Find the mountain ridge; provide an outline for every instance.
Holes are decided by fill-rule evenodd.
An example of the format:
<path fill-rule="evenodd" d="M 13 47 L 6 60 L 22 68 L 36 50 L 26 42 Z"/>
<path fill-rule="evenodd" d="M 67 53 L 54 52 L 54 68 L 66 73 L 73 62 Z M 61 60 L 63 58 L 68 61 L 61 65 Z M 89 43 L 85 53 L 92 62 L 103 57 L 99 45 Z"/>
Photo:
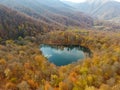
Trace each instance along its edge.
<path fill-rule="evenodd" d="M 79 11 L 81 11 L 85 13 L 89 14 L 93 17 L 102 20 L 100 19 L 105 20 L 111 20 L 115 18 L 120 17 L 120 10 L 119 12 L 120 6 L 120 2 L 113 0 L 91 0 L 93 1 L 86 0 L 88 1 L 82 3 L 78 3 L 64 2 L 67 4 L 75 8 Z M 115 22 L 117 22 L 116 20 Z"/>
<path fill-rule="evenodd" d="M 40 20 L 44 18 L 40 18 L 43 17 L 47 20 L 51 22 L 49 23 L 55 24 L 55 23 L 67 26 L 75 26 L 83 28 L 90 27 L 93 25 L 93 21 L 91 17 L 90 16 L 85 14 L 81 12 L 76 11 L 70 6 L 65 4 L 59 0 L 51 0 L 53 1 L 45 0 L 44 1 L 38 0 L 34 0 L 36 1 L 30 0 L 20 0 L 22 1 L 15 0 L 11 0 L 11 3 L 10 0 L 0 0 L 0 3 L 6 6 L 16 10 L 18 11 L 26 14 L 33 17 L 33 18 L 40 19 Z M 29 13 L 29 14 L 25 12 L 28 12 L 27 10 L 30 10 Z M 34 11 L 34 15 L 32 15 L 33 12 L 31 11 Z M 24 9 L 26 8 L 26 11 Z M 50 2 L 51 4 L 48 3 Z M 23 7 L 25 8 L 22 8 Z M 23 11 L 24 10 L 24 13 Z"/>

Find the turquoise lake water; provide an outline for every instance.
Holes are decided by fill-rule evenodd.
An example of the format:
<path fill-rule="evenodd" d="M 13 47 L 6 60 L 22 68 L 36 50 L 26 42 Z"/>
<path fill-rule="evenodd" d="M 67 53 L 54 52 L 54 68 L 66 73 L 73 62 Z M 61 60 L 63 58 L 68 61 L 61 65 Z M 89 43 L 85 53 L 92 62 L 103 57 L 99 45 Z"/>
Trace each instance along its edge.
<path fill-rule="evenodd" d="M 89 50 L 83 47 L 79 46 L 56 46 L 46 45 L 42 44 L 41 46 L 40 44 L 40 50 L 41 50 L 43 55 L 49 60 L 49 62 L 53 63 L 58 66 L 61 66 L 69 64 L 75 62 L 79 60 L 83 60 L 85 58 L 89 56 Z"/>

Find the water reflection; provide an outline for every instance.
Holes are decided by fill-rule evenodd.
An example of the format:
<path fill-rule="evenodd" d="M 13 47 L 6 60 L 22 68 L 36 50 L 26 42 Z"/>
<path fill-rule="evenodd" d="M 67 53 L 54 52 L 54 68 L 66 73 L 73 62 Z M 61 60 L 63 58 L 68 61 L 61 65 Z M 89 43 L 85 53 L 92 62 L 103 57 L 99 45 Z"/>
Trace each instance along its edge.
<path fill-rule="evenodd" d="M 90 50 L 84 47 L 83 47 L 76 45 L 66 46 L 68 45 L 60 46 L 54 46 L 42 44 L 41 46 L 40 44 L 40 49 L 45 57 L 51 62 L 57 65 L 58 66 L 66 65 L 71 63 L 74 62 L 78 61 L 79 60 L 83 60 L 85 58 L 90 56 Z"/>

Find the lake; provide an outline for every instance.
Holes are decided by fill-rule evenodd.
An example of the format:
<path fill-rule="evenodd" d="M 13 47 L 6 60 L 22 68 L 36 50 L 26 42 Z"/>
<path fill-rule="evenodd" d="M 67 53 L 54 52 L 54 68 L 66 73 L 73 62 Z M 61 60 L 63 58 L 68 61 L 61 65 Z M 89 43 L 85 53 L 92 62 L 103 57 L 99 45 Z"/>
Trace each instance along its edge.
<path fill-rule="evenodd" d="M 87 56 L 88 58 L 90 54 L 90 50 L 87 48 L 76 45 L 71 45 L 59 46 L 49 45 L 41 44 L 40 46 L 40 50 L 41 50 L 43 55 L 49 60 L 49 62 L 53 63 L 58 66 L 68 65 L 69 64 L 75 62 L 79 60 L 82 60 L 86 58 Z"/>

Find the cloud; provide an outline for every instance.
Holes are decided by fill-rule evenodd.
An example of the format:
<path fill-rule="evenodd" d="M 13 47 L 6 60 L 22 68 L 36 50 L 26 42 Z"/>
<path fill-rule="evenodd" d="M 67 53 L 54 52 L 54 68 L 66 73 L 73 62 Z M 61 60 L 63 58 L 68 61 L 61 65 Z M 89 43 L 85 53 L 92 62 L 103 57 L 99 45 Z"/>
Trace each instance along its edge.
<path fill-rule="evenodd" d="M 85 2 L 87 0 L 60 0 L 63 1 L 68 1 L 77 3 L 81 2 Z M 120 0 L 114 0 L 112 1 L 116 1 L 120 2 Z"/>
<path fill-rule="evenodd" d="M 63 1 L 67 1 L 79 3 L 80 2 L 85 2 L 87 0 L 60 0 Z"/>

